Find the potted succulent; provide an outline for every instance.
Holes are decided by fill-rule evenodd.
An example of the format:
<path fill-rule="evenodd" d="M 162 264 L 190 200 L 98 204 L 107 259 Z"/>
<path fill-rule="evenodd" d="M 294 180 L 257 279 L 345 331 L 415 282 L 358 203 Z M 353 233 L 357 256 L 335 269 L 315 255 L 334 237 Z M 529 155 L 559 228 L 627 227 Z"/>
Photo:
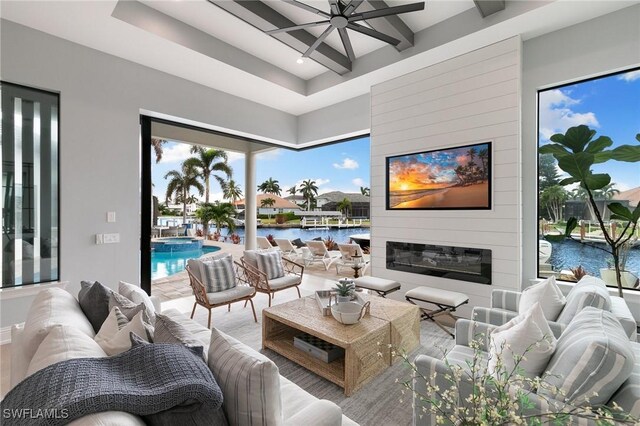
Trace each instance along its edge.
<path fill-rule="evenodd" d="M 603 213 L 595 201 L 594 193 L 611 184 L 611 175 L 604 173 L 595 173 L 591 166 L 611 160 L 636 163 L 640 162 L 640 145 L 621 145 L 609 150 L 614 142 L 607 136 L 595 137 L 596 131 L 584 125 L 568 128 L 565 134 L 555 134 L 549 139 L 553 142 L 539 148 L 539 154 L 552 154 L 558 162 L 558 167 L 569 176 L 558 183 L 563 186 L 572 185 L 577 185 L 585 191 L 587 196 L 587 204 L 593 211 L 603 235 L 607 248 L 602 248 L 597 245 L 592 245 L 612 255 L 615 279 L 618 289 L 618 296 L 623 297 L 623 268 L 621 264 L 621 253 L 625 247 L 630 245 L 640 218 L 640 204 L 633 210 L 617 202 L 608 203 L 605 208 L 611 212 L 610 220 L 622 222 L 622 229 L 617 236 L 605 222 Z M 547 234 L 546 239 L 557 239 L 571 238 L 571 233 L 578 224 L 577 219 L 572 217 L 568 220 L 564 235 L 552 236 Z M 640 143 L 640 133 L 636 135 L 636 140 Z"/>
<path fill-rule="evenodd" d="M 354 287 L 353 280 L 346 278 L 342 278 L 344 279 L 339 280 L 337 285 L 336 285 L 335 289 L 337 293 L 337 303 L 345 303 L 350 301 Z"/>

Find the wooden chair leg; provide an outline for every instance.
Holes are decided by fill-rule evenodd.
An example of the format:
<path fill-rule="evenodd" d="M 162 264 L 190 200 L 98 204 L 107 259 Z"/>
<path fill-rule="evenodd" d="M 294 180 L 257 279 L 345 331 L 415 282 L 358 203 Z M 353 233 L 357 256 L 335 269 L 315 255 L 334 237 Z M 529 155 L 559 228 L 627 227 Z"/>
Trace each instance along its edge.
<path fill-rule="evenodd" d="M 296 288 L 298 295 L 299 298 L 301 298 L 301 294 L 298 286 L 294 287 Z"/>
<path fill-rule="evenodd" d="M 208 326 L 207 328 L 211 329 L 211 308 L 209 308 L 208 319 Z"/>
<path fill-rule="evenodd" d="M 244 306 L 245 309 L 249 300 L 246 300 Z"/>
<path fill-rule="evenodd" d="M 268 306 L 271 307 L 271 293 L 268 293 L 269 300 L 268 302 Z"/>
<path fill-rule="evenodd" d="M 245 303 L 246 306 L 246 302 L 250 302 L 254 318 L 254 319 L 257 324 L 257 318 L 253 302 L 252 303 L 252 299 L 248 299 Z"/>
<path fill-rule="evenodd" d="M 231 304 L 228 304 L 228 312 L 230 312 L 231 308 Z"/>
<path fill-rule="evenodd" d="M 191 319 L 193 319 L 195 312 L 195 310 L 197 306 L 197 302 L 194 302 L 193 310 L 192 311 L 191 315 Z"/>

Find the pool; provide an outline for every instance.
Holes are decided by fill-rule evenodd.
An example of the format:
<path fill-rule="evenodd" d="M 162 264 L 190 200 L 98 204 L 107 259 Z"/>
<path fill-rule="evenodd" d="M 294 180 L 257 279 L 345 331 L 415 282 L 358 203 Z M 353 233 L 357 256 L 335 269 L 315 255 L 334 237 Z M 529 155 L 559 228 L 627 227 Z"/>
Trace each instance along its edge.
<path fill-rule="evenodd" d="M 169 251 L 161 252 L 153 250 L 151 258 L 152 272 L 152 280 L 167 277 L 182 271 L 185 269 L 188 260 L 201 257 L 202 255 L 215 252 L 220 250 L 220 247 L 201 246 L 198 250 L 176 251 Z"/>
<path fill-rule="evenodd" d="M 203 240 L 186 237 L 181 238 L 161 238 L 153 239 L 151 243 L 153 251 L 157 253 L 161 252 L 165 253 L 184 252 L 193 252 L 202 249 L 203 245 Z"/>
<path fill-rule="evenodd" d="M 600 276 L 599 268 L 608 268 L 607 261 L 612 261 L 612 256 L 601 250 L 588 244 L 584 244 L 574 241 L 562 241 L 560 242 L 552 242 L 552 254 L 548 261 L 556 271 L 567 269 L 574 268 L 580 265 L 591 275 Z M 627 262 L 626 270 L 636 272 L 640 271 L 640 248 L 635 247 L 630 250 Z M 602 244 L 601 247 L 608 248 Z"/>

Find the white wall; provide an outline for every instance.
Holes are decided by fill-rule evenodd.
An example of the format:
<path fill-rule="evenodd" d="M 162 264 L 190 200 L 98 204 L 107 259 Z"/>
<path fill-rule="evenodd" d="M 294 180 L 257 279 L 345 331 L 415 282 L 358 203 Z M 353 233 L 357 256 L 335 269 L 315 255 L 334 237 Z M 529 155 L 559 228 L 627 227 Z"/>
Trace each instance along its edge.
<path fill-rule="evenodd" d="M 589 21 L 523 42 L 522 117 L 523 199 L 523 276 L 526 286 L 528 279 L 536 277 L 537 249 L 537 221 L 536 217 L 537 189 L 536 185 L 537 177 L 537 90 L 543 88 L 604 74 L 638 65 L 640 64 L 640 4 Z M 640 294 L 631 293 L 624 297 L 640 323 Z"/>
<path fill-rule="evenodd" d="M 141 109 L 158 112 L 284 141 L 295 142 L 297 135 L 297 120 L 294 116 L 214 90 L 3 20 L 1 27 L 1 80 L 61 92 L 61 137 L 60 142 L 61 188 L 61 279 L 70 282 L 69 289 L 77 293 L 80 280 L 98 280 L 113 288 L 119 280 L 139 282 L 140 194 L 139 114 Z M 34 293 L 25 286 L 9 298 L 4 291 L 0 300 L 0 327 L 23 321 L 33 296 L 15 297 L 16 293 Z M 120 232 L 121 244 L 94 245 L 94 233 Z M 116 211 L 118 223 L 106 223 L 106 211 Z"/>
<path fill-rule="evenodd" d="M 469 306 L 489 304 L 491 290 L 497 288 L 517 290 L 521 281 L 521 221 L 520 198 L 520 99 L 521 43 L 519 38 L 512 38 L 372 87 L 371 97 L 371 144 L 372 244 L 373 250 L 372 275 L 393 279 L 403 284 L 402 293 L 416 286 L 427 286 L 463 292 L 471 297 Z M 385 158 L 390 156 L 486 141 L 493 141 L 493 209 L 485 211 L 386 211 L 385 206 Z M 385 266 L 385 245 L 388 240 L 407 242 L 486 248 L 492 250 L 492 286 L 389 270 Z M 470 307 L 459 310 L 460 315 L 469 316 Z"/>

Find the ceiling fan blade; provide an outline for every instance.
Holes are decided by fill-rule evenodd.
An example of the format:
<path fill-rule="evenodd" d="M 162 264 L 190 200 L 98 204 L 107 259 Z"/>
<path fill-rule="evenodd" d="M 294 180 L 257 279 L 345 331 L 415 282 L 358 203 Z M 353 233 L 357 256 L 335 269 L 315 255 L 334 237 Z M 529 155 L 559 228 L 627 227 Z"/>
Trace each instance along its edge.
<path fill-rule="evenodd" d="M 332 15 L 339 15 L 342 13 L 338 4 L 338 0 L 329 0 L 329 3 Z"/>
<path fill-rule="evenodd" d="M 296 6 L 309 12 L 317 14 L 327 18 L 329 18 L 331 15 L 321 10 L 314 7 L 308 5 L 299 1 L 293 0 L 282 0 L 283 2 Z"/>
<path fill-rule="evenodd" d="M 316 39 L 316 40 L 305 52 L 302 56 L 305 57 L 309 57 L 311 53 L 317 49 L 317 48 L 324 40 L 335 28 L 336 27 L 330 26 Z"/>
<path fill-rule="evenodd" d="M 363 1 L 364 0 L 353 0 L 344 8 L 343 12 L 343 16 L 347 16 L 347 17 L 353 13 L 360 5 Z"/>
<path fill-rule="evenodd" d="M 401 41 L 378 31 L 370 29 L 366 27 L 350 22 L 346 27 L 350 29 L 361 33 L 393 45 L 397 46 Z"/>
<path fill-rule="evenodd" d="M 394 15 L 422 10 L 423 10 L 425 6 L 424 2 L 419 3 L 415 3 L 373 10 L 351 15 L 349 18 L 349 22 L 354 22 L 364 20 L 377 18 L 392 15 Z"/>
<path fill-rule="evenodd" d="M 350 61 L 352 62 L 356 59 L 348 34 L 345 28 L 338 28 L 338 31 L 347 55 Z"/>
<path fill-rule="evenodd" d="M 328 20 L 323 20 L 325 21 L 321 21 L 303 24 L 298 25 L 284 28 L 275 29 L 273 30 L 265 31 L 266 34 L 274 34 L 307 28 L 323 25 L 329 24 L 331 22 Z"/>

